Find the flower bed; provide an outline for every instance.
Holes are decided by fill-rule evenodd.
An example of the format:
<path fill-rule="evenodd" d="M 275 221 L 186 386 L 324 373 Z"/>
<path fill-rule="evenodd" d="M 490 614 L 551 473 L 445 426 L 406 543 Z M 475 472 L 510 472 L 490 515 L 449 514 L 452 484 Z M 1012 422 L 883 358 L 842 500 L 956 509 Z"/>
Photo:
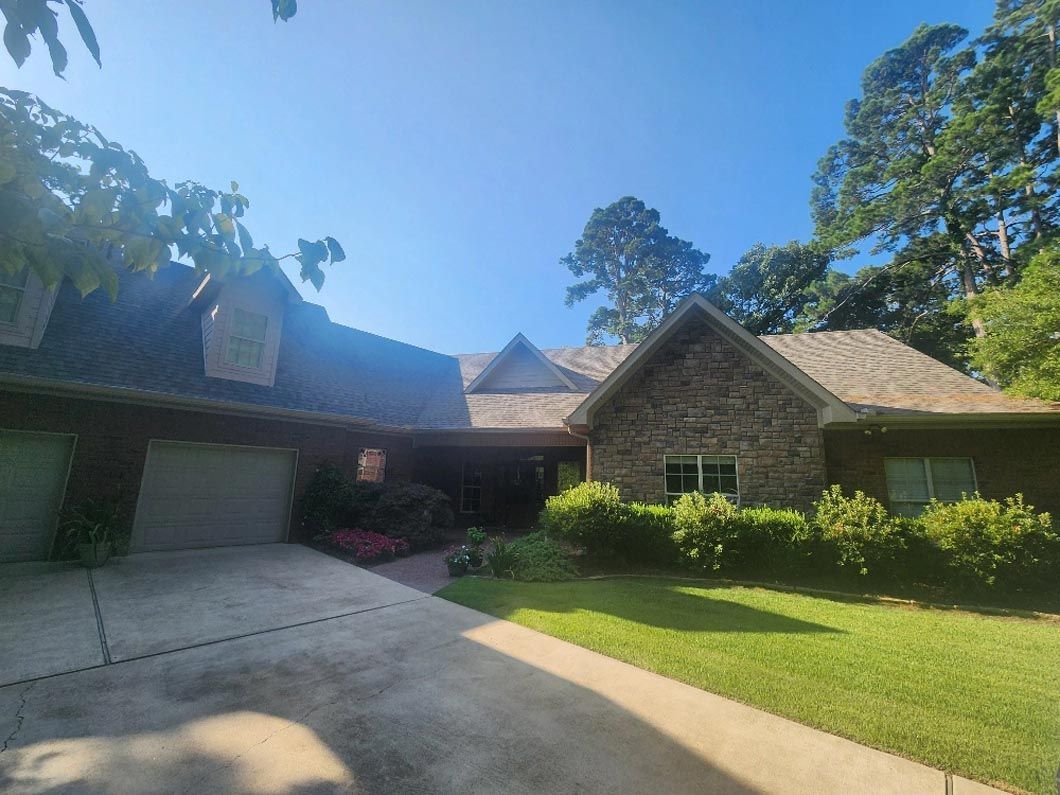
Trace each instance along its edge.
<path fill-rule="evenodd" d="M 328 534 L 322 539 L 325 543 L 351 555 L 357 563 L 376 562 L 391 559 L 396 556 L 402 556 L 409 553 L 409 544 L 405 539 L 393 538 L 377 533 L 360 529 L 342 529 Z"/>

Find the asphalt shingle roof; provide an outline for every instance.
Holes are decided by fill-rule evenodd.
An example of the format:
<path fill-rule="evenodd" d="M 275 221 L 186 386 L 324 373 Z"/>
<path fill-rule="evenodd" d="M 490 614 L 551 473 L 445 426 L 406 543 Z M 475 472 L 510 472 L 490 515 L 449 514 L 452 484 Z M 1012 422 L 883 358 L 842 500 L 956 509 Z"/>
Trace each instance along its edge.
<path fill-rule="evenodd" d="M 1006 395 L 876 330 L 856 330 L 763 336 L 762 340 L 850 406 L 858 410 L 886 414 L 1040 413 L 1060 410 L 1060 405 Z"/>
<path fill-rule="evenodd" d="M 201 307 L 188 304 L 199 280 L 191 268 L 176 264 L 161 270 L 154 279 L 121 271 L 119 299 L 112 305 L 100 290 L 82 300 L 70 284 L 63 285 L 41 344 L 37 351 L 0 345 L 0 372 L 77 384 L 131 389 L 150 393 L 338 415 L 383 426 L 429 430 L 555 428 L 637 347 L 632 345 L 559 348 L 542 350 L 576 385 L 576 391 L 558 388 L 466 393 L 465 389 L 497 354 L 444 355 L 330 322 L 321 306 L 291 301 L 286 308 L 274 387 L 206 377 L 202 357 Z M 855 409 L 886 414 L 995 413 L 1060 411 L 1060 405 L 1008 397 L 875 330 L 764 336 L 763 341 Z"/>

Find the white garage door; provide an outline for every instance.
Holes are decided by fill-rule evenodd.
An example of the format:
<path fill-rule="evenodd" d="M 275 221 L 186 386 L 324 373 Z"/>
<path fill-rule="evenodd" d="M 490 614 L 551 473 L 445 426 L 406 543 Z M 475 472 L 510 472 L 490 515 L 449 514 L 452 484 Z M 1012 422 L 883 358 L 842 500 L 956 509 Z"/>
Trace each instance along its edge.
<path fill-rule="evenodd" d="M 65 488 L 75 438 L 69 435 L 0 431 L 0 562 L 8 562 L 45 559 L 49 553 Z"/>
<path fill-rule="evenodd" d="M 296 451 L 278 449 L 152 441 L 149 447 L 138 504 L 131 547 L 133 551 L 169 550 L 202 547 L 283 542 L 287 536 Z"/>

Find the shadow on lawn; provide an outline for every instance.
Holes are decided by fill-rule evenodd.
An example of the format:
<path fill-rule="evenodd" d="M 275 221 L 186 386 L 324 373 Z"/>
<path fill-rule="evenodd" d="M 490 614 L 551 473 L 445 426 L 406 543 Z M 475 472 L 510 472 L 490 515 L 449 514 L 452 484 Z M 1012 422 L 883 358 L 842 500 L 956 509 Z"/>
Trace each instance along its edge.
<path fill-rule="evenodd" d="M 681 631 L 702 632 L 795 633 L 844 633 L 839 629 L 798 619 L 697 593 L 688 593 L 675 583 L 658 583 L 646 588 L 644 582 L 634 583 L 612 582 L 609 589 L 584 588 L 582 583 L 570 583 L 561 596 L 555 586 L 538 589 L 520 589 L 518 600 L 502 599 L 490 612 L 507 619 L 518 609 L 529 609 L 557 613 L 568 613 L 578 610 L 597 612 L 640 624 Z"/>

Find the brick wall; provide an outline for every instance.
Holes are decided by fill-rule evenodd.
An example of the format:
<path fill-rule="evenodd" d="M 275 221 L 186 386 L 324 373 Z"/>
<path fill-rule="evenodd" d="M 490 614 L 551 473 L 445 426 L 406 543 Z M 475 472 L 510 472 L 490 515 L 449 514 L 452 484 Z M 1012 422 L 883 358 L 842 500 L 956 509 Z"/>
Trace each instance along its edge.
<path fill-rule="evenodd" d="M 120 490 L 132 516 L 137 498 L 149 441 L 153 439 L 178 441 L 294 448 L 299 450 L 290 538 L 299 541 L 301 521 L 300 497 L 318 465 L 328 462 L 339 465 L 351 473 L 355 472 L 360 447 L 378 447 L 388 449 L 387 480 L 411 479 L 414 464 L 410 437 L 348 431 L 341 427 L 144 406 L 113 402 L 0 391 L 0 429 L 73 433 L 77 439 L 65 501 L 67 507 L 94 497 L 110 497 Z"/>
<path fill-rule="evenodd" d="M 825 431 L 825 443 L 829 481 L 840 484 L 848 491 L 859 489 L 887 504 L 888 500 L 884 464 L 884 457 L 972 457 L 979 491 L 987 498 L 1000 499 L 1019 492 L 1036 508 L 1060 517 L 1060 428 L 960 429 L 890 429 L 884 434 L 876 427 L 869 436 L 863 430 Z"/>
<path fill-rule="evenodd" d="M 742 502 L 808 507 L 825 486 L 824 444 L 815 409 L 699 319 L 689 321 L 596 413 L 591 438 L 592 479 L 615 483 L 626 499 L 660 502 L 664 501 L 664 454 L 737 455 Z"/>

